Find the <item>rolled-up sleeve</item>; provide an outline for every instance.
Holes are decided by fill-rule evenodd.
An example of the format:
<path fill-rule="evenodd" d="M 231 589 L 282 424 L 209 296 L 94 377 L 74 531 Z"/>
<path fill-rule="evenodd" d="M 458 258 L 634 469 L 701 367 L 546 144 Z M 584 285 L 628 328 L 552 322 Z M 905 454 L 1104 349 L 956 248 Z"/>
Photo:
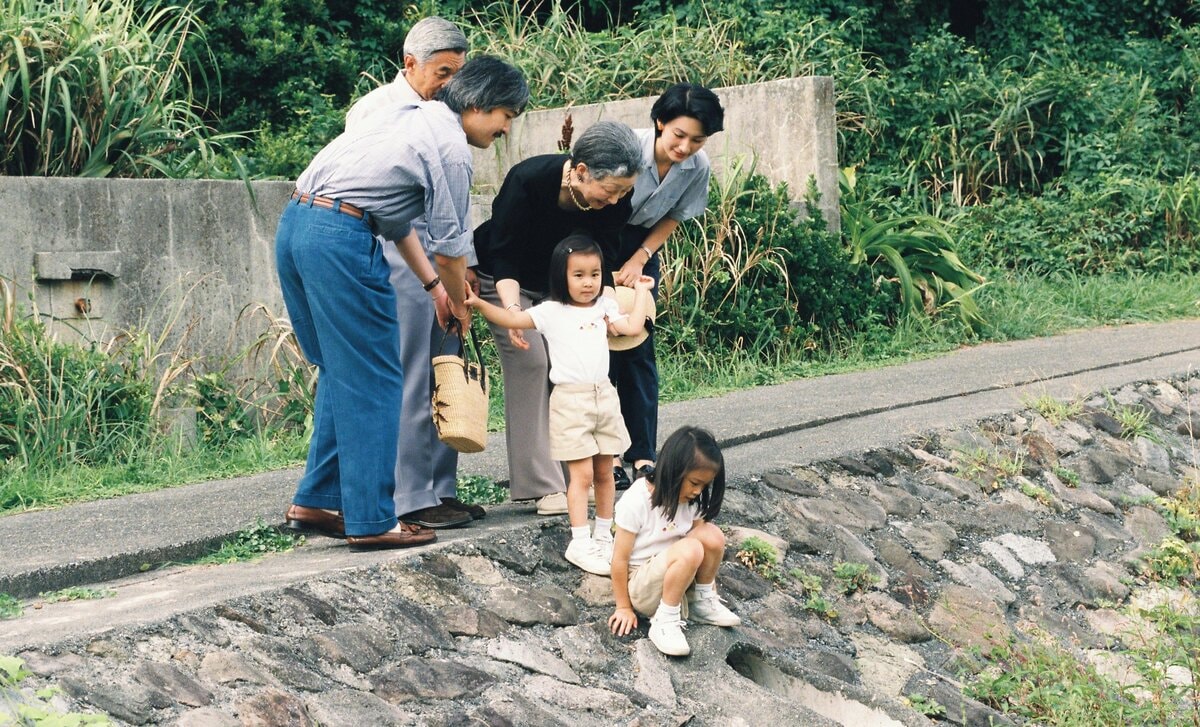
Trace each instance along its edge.
<path fill-rule="evenodd" d="M 447 257 L 468 257 L 474 259 L 473 234 L 469 221 L 470 188 L 472 177 L 472 166 L 470 160 L 455 159 L 442 161 L 430 160 L 425 196 L 428 248 L 430 252 Z"/>

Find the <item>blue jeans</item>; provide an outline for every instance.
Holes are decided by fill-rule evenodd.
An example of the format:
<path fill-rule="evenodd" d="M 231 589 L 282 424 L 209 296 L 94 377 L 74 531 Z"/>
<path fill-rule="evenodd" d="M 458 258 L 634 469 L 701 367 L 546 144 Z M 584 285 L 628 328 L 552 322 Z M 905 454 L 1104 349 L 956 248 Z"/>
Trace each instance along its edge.
<path fill-rule="evenodd" d="M 291 200 L 283 212 L 276 235 L 276 261 L 284 300 L 300 348 L 319 371 L 312 434 L 306 467 L 292 502 L 298 505 L 342 511 L 348 536 L 379 535 L 397 524 L 393 501 L 394 471 L 403 385 L 398 344 L 399 328 L 388 266 L 366 220 Z"/>
<path fill-rule="evenodd" d="M 631 464 L 637 460 L 656 461 L 659 385 L 654 342 L 654 324 L 647 318 L 646 325 L 649 335 L 638 347 L 624 351 L 610 351 L 609 377 L 618 391 L 622 415 L 631 439 L 631 446 L 624 454 L 624 460 Z M 622 232 L 618 259 L 622 262 L 638 251 L 649 231 L 646 227 L 627 225 Z M 654 254 L 644 266 L 643 274 L 651 276 L 656 282 L 651 294 L 657 299 L 658 283 L 661 276 L 659 254 Z"/>

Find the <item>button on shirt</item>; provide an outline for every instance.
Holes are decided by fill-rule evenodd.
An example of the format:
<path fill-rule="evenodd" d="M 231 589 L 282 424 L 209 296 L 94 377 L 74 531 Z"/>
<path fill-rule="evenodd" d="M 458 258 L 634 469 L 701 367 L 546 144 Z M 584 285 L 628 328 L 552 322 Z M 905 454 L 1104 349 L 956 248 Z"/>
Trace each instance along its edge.
<path fill-rule="evenodd" d="M 474 163 L 459 116 L 439 101 L 397 104 L 389 111 L 352 126 L 319 152 L 295 183 L 300 192 L 335 198 L 370 212 L 377 234 L 394 241 L 407 235 L 413 221 L 424 214 L 427 224 L 427 249 L 447 257 L 465 257 L 472 249 L 472 234 L 469 224 L 469 193 Z"/>
<path fill-rule="evenodd" d="M 634 131 L 642 146 L 642 169 L 637 178 L 631 199 L 633 211 L 628 224 L 650 228 L 666 217 L 682 222 L 703 214 L 707 206 L 710 171 L 710 160 L 703 149 L 683 161 L 671 165 L 664 179 L 660 179 L 654 157 L 655 134 L 653 129 L 639 129 Z"/>

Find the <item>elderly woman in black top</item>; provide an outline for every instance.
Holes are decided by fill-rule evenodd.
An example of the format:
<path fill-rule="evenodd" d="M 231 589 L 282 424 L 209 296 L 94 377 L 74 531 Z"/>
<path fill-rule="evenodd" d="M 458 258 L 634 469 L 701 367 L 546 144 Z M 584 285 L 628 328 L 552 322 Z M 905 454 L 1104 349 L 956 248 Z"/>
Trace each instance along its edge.
<path fill-rule="evenodd" d="M 621 232 L 632 213 L 629 196 L 641 164 L 641 145 L 631 130 L 622 123 L 599 122 L 579 136 L 569 156 L 558 154 L 536 155 L 511 167 L 493 203 L 491 218 L 474 231 L 481 297 L 504 308 L 525 309 L 547 296 L 550 254 L 557 243 L 573 232 L 583 231 L 599 243 L 607 261 L 615 259 Z M 535 330 L 511 330 L 492 326 L 504 374 L 506 433 L 511 499 L 517 500 L 537 499 L 539 515 L 566 513 L 565 480 L 562 465 L 549 457 L 548 407 L 550 386 L 548 353 L 541 335 Z M 605 272 L 605 285 L 612 285 L 611 273 Z"/>

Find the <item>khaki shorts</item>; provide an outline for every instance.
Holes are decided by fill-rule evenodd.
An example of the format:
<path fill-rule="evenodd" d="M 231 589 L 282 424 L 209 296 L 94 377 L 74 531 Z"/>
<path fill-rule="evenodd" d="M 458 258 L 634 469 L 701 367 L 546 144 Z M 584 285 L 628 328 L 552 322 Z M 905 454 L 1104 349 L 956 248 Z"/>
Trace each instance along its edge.
<path fill-rule="evenodd" d="M 550 452 L 552 459 L 563 461 L 575 461 L 602 454 L 615 455 L 624 453 L 631 441 L 621 415 L 617 391 L 608 380 L 594 384 L 556 384 L 551 392 L 549 410 Z"/>
<path fill-rule="evenodd" d="M 629 596 L 635 611 L 651 617 L 655 614 L 662 599 L 663 584 L 668 562 L 666 548 L 641 566 L 631 567 L 628 588 Z M 687 593 L 681 601 L 681 617 L 687 619 Z M 688 591 L 693 587 L 689 584 Z"/>

